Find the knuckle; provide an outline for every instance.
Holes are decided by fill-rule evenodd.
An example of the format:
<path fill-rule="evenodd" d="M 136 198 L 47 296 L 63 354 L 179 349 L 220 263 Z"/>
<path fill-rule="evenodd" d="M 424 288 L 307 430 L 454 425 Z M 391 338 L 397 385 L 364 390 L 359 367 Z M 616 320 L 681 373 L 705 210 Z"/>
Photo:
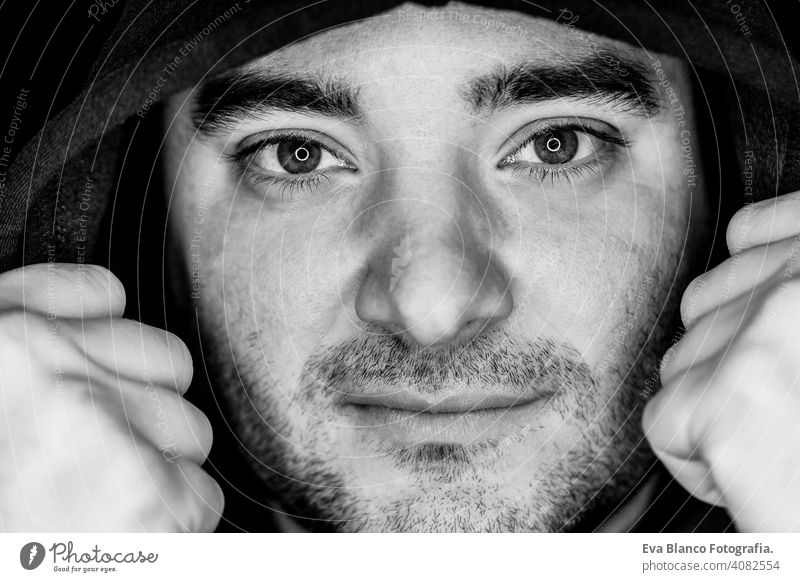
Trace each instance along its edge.
<path fill-rule="evenodd" d="M 687 287 L 681 299 L 680 310 L 682 320 L 687 324 L 695 317 L 697 310 L 697 305 L 708 284 L 708 277 L 704 274 L 694 279 Z"/>
<path fill-rule="evenodd" d="M 174 341 L 178 352 L 177 356 L 180 369 L 183 375 L 183 382 L 187 385 L 191 382 L 193 375 L 193 363 L 191 354 L 189 349 L 183 341 L 172 333 L 171 335 Z"/>
<path fill-rule="evenodd" d="M 118 468 L 117 472 L 123 475 L 125 479 L 128 502 L 138 524 L 147 531 L 172 531 L 174 527 L 174 508 L 169 507 L 170 500 L 180 496 L 180 492 L 172 476 L 167 469 L 162 466 L 160 456 L 154 451 L 144 454 L 140 451 L 135 454 L 127 455 L 124 459 L 115 461 Z"/>
<path fill-rule="evenodd" d="M 170 355 L 170 364 L 178 385 L 183 386 L 188 386 L 191 382 L 193 375 L 193 363 L 190 351 L 184 342 L 175 334 L 166 330 L 158 330 L 151 328 L 160 334 L 168 348 L 168 352 Z"/>
<path fill-rule="evenodd" d="M 728 224 L 726 231 L 726 241 L 729 250 L 732 254 L 738 250 L 741 250 L 744 245 L 744 241 L 752 226 L 753 217 L 756 210 L 753 205 L 747 205 L 735 213 Z"/>
<path fill-rule="evenodd" d="M 660 400 L 664 397 L 664 393 L 660 392 L 651 398 L 644 406 L 641 418 L 641 425 L 645 436 L 649 439 L 656 433 L 658 429 Z"/>
<path fill-rule="evenodd" d="M 118 339 L 133 346 L 137 346 L 143 349 L 154 346 L 162 347 L 157 329 L 135 320 L 127 319 L 114 322 L 109 321 L 115 340 Z"/>
<path fill-rule="evenodd" d="M 770 406 L 773 390 L 766 390 L 767 384 L 774 384 L 768 379 L 776 377 L 778 360 L 769 345 L 747 342 L 730 351 L 716 374 L 715 386 L 718 387 L 720 404 L 730 414 L 740 419 L 755 409 Z"/>
<path fill-rule="evenodd" d="M 68 263 L 48 263 L 49 269 L 47 273 L 48 277 L 51 275 L 57 277 L 62 281 L 66 283 L 75 284 L 82 275 L 82 271 L 88 274 L 90 270 L 87 265 Z"/>
<path fill-rule="evenodd" d="M 676 367 L 675 358 L 677 351 L 680 347 L 680 341 L 679 341 L 668 348 L 659 363 L 659 375 L 662 385 L 672 374 Z"/>
<path fill-rule="evenodd" d="M 189 349 L 179 337 L 172 332 L 132 320 L 125 319 L 114 322 L 113 329 L 114 336 L 124 345 L 135 346 L 142 356 L 154 355 L 154 358 L 147 357 L 145 367 L 140 371 L 144 374 L 164 376 L 168 370 L 177 385 L 188 386 L 191 381 L 193 374 L 192 358 Z"/>
<path fill-rule="evenodd" d="M 199 446 L 204 455 L 204 458 L 207 457 L 213 445 L 213 428 L 210 420 L 200 409 L 190 403 L 186 403 L 195 411 L 194 413 L 197 419 L 197 432 L 195 436 Z"/>
<path fill-rule="evenodd" d="M 224 503 L 224 498 L 221 488 L 214 478 L 196 464 L 187 462 L 183 464 L 185 478 L 184 485 L 192 490 L 191 498 L 187 519 L 183 526 L 194 532 L 210 532 L 215 530 L 221 516 Z"/>
<path fill-rule="evenodd" d="M 192 504 L 194 493 L 185 475 L 186 465 L 182 458 L 172 463 L 167 463 L 157 451 L 153 450 L 147 467 L 140 468 L 138 472 L 139 479 L 146 479 L 148 483 L 142 483 L 142 490 L 145 494 L 141 495 L 139 512 L 144 515 L 142 521 L 147 529 L 154 531 L 189 531 L 181 521 L 185 519 L 187 505 Z"/>
<path fill-rule="evenodd" d="M 84 265 L 82 274 L 83 278 L 83 284 L 108 294 L 108 300 L 115 302 L 119 302 L 124 305 L 126 298 L 125 289 L 121 282 L 110 270 L 98 265 Z"/>
<path fill-rule="evenodd" d="M 800 286 L 797 282 L 790 280 L 779 280 L 764 285 L 754 294 L 743 297 L 744 306 L 736 336 L 752 341 L 757 344 L 763 344 L 765 340 L 776 334 L 780 335 L 794 327 L 800 301 Z"/>
<path fill-rule="evenodd" d="M 190 352 L 185 343 L 175 334 L 169 331 L 149 326 L 146 326 L 150 334 L 155 338 L 157 337 L 160 342 L 165 345 L 170 356 L 170 362 L 173 367 L 176 374 L 183 376 L 192 369 L 192 360 Z"/>

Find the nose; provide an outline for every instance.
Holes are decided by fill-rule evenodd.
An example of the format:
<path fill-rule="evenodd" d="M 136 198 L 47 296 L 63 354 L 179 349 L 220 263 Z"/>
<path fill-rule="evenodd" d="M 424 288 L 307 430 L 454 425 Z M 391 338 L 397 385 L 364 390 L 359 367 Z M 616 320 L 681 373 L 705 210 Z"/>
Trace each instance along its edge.
<path fill-rule="evenodd" d="M 458 204 L 464 205 L 470 194 L 454 192 L 451 205 L 444 204 L 440 196 L 434 204 L 422 200 L 397 200 L 384 203 L 391 217 L 381 222 L 386 227 L 376 251 L 371 257 L 356 298 L 356 313 L 361 320 L 378 326 L 394 334 L 401 334 L 409 341 L 425 347 L 465 342 L 512 314 L 513 302 L 508 279 L 499 260 L 478 233 L 487 229 L 478 228 Z"/>

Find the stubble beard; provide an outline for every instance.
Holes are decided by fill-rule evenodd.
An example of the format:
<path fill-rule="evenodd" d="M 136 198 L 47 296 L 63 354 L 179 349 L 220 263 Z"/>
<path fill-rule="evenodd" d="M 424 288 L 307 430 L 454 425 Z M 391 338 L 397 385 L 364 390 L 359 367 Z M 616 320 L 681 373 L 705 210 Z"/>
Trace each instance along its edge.
<path fill-rule="evenodd" d="M 668 333 L 656 333 L 647 344 L 623 350 L 624 356 L 608 367 L 602 384 L 572 352 L 563 358 L 551 342 L 518 343 L 505 336 L 507 364 L 518 367 L 520 349 L 530 361 L 539 361 L 539 369 L 527 368 L 513 381 L 523 383 L 541 380 L 541 358 L 557 359 L 559 364 L 549 370 L 563 386 L 546 405 L 580 430 L 584 438 L 524 484 L 510 489 L 494 469 L 501 464 L 505 448 L 515 440 L 459 445 L 428 443 L 411 448 L 377 443 L 377 451 L 408 476 L 402 488 L 395 488 L 393 498 L 370 494 L 375 488 L 354 487 L 352 477 L 330 460 L 331 449 L 323 430 L 314 430 L 337 417 L 323 386 L 335 387 L 337 374 L 360 372 L 369 382 L 391 372 L 407 378 L 410 385 L 435 380 L 426 375 L 437 369 L 453 378 L 481 367 L 493 353 L 497 364 L 497 339 L 505 334 L 481 338 L 460 352 L 433 356 L 403 351 L 403 342 L 391 336 L 361 338 L 316 355 L 307 361 L 300 396 L 311 421 L 293 425 L 286 404 L 275 397 L 279 388 L 263 380 L 272 377 L 260 354 L 247 349 L 234 360 L 220 348 L 230 348 L 225 335 L 210 334 L 224 342 L 206 341 L 224 411 L 245 450 L 246 460 L 265 485 L 263 502 L 274 504 L 307 529 L 325 531 L 436 532 L 546 532 L 590 529 L 620 504 L 654 464 L 654 458 L 642 434 L 639 419 L 648 394 L 642 392 L 646 379 L 656 377 L 657 362 L 666 345 Z M 450 357 L 450 367 L 442 367 L 442 357 Z M 347 362 L 347 372 L 335 362 Z"/>

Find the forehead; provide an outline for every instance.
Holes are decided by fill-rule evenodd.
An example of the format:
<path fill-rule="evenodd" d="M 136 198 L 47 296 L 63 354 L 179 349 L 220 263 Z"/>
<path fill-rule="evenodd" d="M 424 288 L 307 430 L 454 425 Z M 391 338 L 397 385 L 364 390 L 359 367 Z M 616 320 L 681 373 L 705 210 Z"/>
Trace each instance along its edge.
<path fill-rule="evenodd" d="M 442 8 L 431 8 L 408 4 L 368 19 L 321 32 L 251 62 L 247 69 L 283 72 L 303 72 L 308 75 L 341 76 L 355 84 L 384 82 L 389 84 L 403 78 L 424 79 L 429 82 L 464 80 L 495 68 L 523 62 L 531 64 L 566 65 L 591 58 L 604 58 L 612 66 L 616 57 L 647 65 L 650 61 L 645 51 L 623 43 L 581 31 L 552 20 L 534 17 L 513 11 L 499 10 L 452 3 Z"/>

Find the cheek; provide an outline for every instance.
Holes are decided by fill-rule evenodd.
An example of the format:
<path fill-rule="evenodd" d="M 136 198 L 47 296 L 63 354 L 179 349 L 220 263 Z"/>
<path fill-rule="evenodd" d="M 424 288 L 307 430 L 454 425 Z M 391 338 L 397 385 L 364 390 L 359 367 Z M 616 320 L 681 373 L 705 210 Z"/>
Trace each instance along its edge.
<path fill-rule="evenodd" d="M 685 187 L 681 184 L 671 183 L 657 187 L 639 183 L 618 183 L 605 189 L 601 194 L 572 198 L 569 205 L 562 200 L 551 200 L 545 236 L 531 231 L 527 237 L 527 265 L 523 270 L 521 291 L 516 298 L 519 331 L 526 334 L 555 334 L 569 341 L 582 352 L 590 363 L 605 356 L 608 341 L 623 324 L 648 325 L 652 314 L 660 311 L 664 298 L 656 296 L 655 285 L 670 288 L 670 282 L 662 279 L 674 276 L 688 219 Z"/>
<path fill-rule="evenodd" d="M 204 317 L 230 337 L 234 349 L 243 357 L 245 349 L 259 354 L 283 375 L 296 373 L 307 356 L 316 349 L 329 325 L 332 306 L 341 308 L 343 290 L 337 283 L 336 245 L 332 243 L 321 229 L 301 225 L 314 224 L 314 216 L 279 216 L 266 209 L 256 200 L 239 197 L 232 203 L 226 200 L 209 209 L 205 222 L 202 249 L 202 289 L 198 303 Z"/>

